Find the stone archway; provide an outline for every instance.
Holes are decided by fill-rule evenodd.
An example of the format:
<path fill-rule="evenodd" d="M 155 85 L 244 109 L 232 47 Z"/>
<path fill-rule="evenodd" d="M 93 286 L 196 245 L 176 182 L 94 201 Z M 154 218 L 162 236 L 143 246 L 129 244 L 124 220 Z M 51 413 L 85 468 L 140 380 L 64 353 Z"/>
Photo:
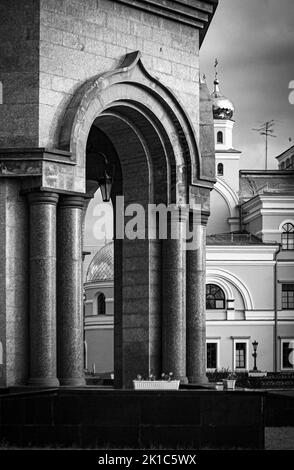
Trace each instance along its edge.
<path fill-rule="evenodd" d="M 178 236 L 175 240 L 169 227 L 167 239 L 162 240 L 157 237 L 130 240 L 125 237 L 115 240 L 115 372 L 117 387 L 130 387 L 132 379 L 138 374 L 160 373 L 172 371 L 178 379 L 205 382 L 205 230 L 209 209 L 209 193 L 214 182 L 211 171 L 214 166 L 209 150 L 211 141 L 213 147 L 213 121 L 207 92 L 201 91 L 205 99 L 205 118 L 200 133 L 201 148 L 206 160 L 201 162 L 195 131 L 183 108 L 173 93 L 147 72 L 140 59 L 140 53 L 128 54 L 120 68 L 86 82 L 77 92 L 65 112 L 60 133 L 60 148 L 64 153 L 57 165 L 60 169 L 57 179 L 49 172 L 44 175 L 43 187 L 53 186 L 60 195 L 34 194 L 30 197 L 32 220 L 37 220 L 42 211 L 46 211 L 51 237 L 54 243 L 55 222 L 57 227 L 57 373 L 60 385 L 83 386 L 82 272 L 82 228 L 85 199 L 91 197 L 87 186 L 88 178 L 92 179 L 87 144 L 90 132 L 96 131 L 104 134 L 115 151 L 113 162 L 117 169 L 112 197 L 115 209 L 115 196 L 124 195 L 124 208 L 138 202 L 148 214 L 148 204 L 173 204 L 177 207 L 185 207 L 177 221 L 169 219 L 168 224 L 175 224 Z M 54 304 L 48 307 L 51 313 L 45 317 L 51 319 L 41 341 L 45 344 L 47 366 L 37 357 L 32 358 L 34 374 L 29 381 L 33 384 L 56 385 L 54 362 L 54 340 Z M 197 241 L 194 250 L 185 251 L 182 235 L 190 219 Z M 191 214 L 196 206 L 202 209 L 195 228 Z M 39 268 L 37 263 L 33 277 L 38 277 Z M 37 327 L 37 312 L 33 312 L 36 319 L 35 331 Z M 37 347 L 42 350 L 40 340 Z"/>
<path fill-rule="evenodd" d="M 121 68 L 85 83 L 77 93 L 66 111 L 60 136 L 60 148 L 71 151 L 71 160 L 76 164 L 75 175 L 83 180 L 86 191 L 87 154 L 86 150 L 88 135 L 93 126 L 103 132 L 110 140 L 118 156 L 121 176 L 113 196 L 124 195 L 124 208 L 133 203 L 141 204 L 148 214 L 148 204 L 174 204 L 178 206 L 189 203 L 203 204 L 197 185 L 201 179 L 201 162 L 194 131 L 188 117 L 174 95 L 143 68 L 139 52 L 126 56 Z M 203 359 L 205 347 L 205 311 L 203 294 L 205 287 L 203 252 L 205 245 L 204 228 L 207 217 L 205 211 L 198 232 L 199 239 L 198 250 L 185 252 L 182 238 L 162 240 L 145 238 L 138 240 L 115 240 L 115 374 L 117 386 L 129 387 L 136 374 L 147 375 L 151 372 L 158 374 L 164 371 L 173 371 L 175 376 L 185 381 L 188 375 L 191 380 L 205 380 L 205 363 Z M 59 292 L 59 318 L 69 318 L 74 332 L 78 330 L 63 297 L 71 287 L 63 288 L 62 283 Z M 58 229 L 62 237 L 68 232 L 67 239 L 75 242 L 73 236 L 74 231 L 63 213 Z M 178 234 L 183 233 L 190 213 L 186 209 L 177 223 Z M 60 252 L 60 277 L 62 278 L 62 264 L 70 265 L 71 261 L 65 252 Z M 60 379 L 68 366 L 64 362 L 68 363 L 61 348 L 60 357 Z M 72 354 L 68 350 L 66 355 L 80 362 L 75 350 L 78 344 L 72 340 Z M 60 338 L 70 334 L 64 327 L 61 319 L 58 332 Z M 186 362 L 186 354 L 202 358 Z M 72 291 L 77 279 L 72 275 Z M 62 220 L 67 220 L 66 227 Z"/>

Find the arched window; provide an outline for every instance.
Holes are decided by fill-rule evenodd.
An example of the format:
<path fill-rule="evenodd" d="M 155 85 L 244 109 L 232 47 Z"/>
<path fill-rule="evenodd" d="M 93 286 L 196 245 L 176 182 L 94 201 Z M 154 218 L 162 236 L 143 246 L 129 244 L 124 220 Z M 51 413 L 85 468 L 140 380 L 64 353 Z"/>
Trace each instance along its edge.
<path fill-rule="evenodd" d="M 290 168 L 290 163 L 291 165 L 290 160 L 290 159 L 289 157 L 286 161 L 286 167 L 287 169 Z"/>
<path fill-rule="evenodd" d="M 98 296 L 97 301 L 97 314 L 100 315 L 105 315 L 106 311 L 105 295 L 102 293 L 101 292 Z"/>
<path fill-rule="evenodd" d="M 219 176 L 223 176 L 224 172 L 224 167 L 222 163 L 219 163 L 217 166 L 217 175 Z"/>
<path fill-rule="evenodd" d="M 207 310 L 218 309 L 225 309 L 225 295 L 223 291 L 219 286 L 212 284 L 207 284 L 206 287 L 206 308 Z"/>
<path fill-rule="evenodd" d="M 217 143 L 223 144 L 223 133 L 222 131 L 218 131 L 217 134 Z"/>
<path fill-rule="evenodd" d="M 282 247 L 283 250 L 294 250 L 294 225 L 291 223 L 287 223 L 282 226 L 282 228 L 283 232 L 281 237 Z"/>
<path fill-rule="evenodd" d="M 285 169 L 285 162 L 282 162 L 280 167 L 282 170 Z"/>

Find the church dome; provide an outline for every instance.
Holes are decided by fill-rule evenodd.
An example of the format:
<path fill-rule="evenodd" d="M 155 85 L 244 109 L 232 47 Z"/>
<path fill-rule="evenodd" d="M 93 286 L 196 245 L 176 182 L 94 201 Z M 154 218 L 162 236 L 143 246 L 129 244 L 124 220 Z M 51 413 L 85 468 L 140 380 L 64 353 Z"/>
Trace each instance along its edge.
<path fill-rule="evenodd" d="M 97 252 L 90 263 L 87 272 L 86 281 L 88 282 L 109 281 L 114 279 L 114 245 L 113 241 L 108 243 Z"/>
<path fill-rule="evenodd" d="M 213 115 L 214 119 L 216 119 L 231 120 L 233 116 L 234 112 L 234 106 L 232 102 L 227 98 L 220 93 L 219 84 L 219 80 L 216 78 L 214 82 L 214 90 L 211 96 L 212 96 Z"/>

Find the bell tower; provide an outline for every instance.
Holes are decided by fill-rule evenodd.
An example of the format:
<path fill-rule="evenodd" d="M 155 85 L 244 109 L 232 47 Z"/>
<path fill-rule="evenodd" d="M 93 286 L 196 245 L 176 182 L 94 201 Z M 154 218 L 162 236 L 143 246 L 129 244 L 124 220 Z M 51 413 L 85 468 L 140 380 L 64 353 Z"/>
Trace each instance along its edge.
<path fill-rule="evenodd" d="M 215 65 L 215 71 L 214 88 L 212 94 L 213 110 L 215 141 L 215 150 L 216 172 L 217 177 L 223 179 L 237 194 L 239 190 L 239 162 L 241 152 L 233 148 L 233 132 L 235 121 L 233 120 L 234 110 L 235 112 L 234 104 L 220 92 L 220 82 L 218 78 L 218 72 L 217 68 L 218 64 L 218 60 L 216 58 Z"/>

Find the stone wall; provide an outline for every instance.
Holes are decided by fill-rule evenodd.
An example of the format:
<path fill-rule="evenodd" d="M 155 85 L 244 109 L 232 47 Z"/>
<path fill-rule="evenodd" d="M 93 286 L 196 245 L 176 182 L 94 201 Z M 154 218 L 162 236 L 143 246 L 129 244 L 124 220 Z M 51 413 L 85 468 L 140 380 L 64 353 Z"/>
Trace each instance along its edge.
<path fill-rule="evenodd" d="M 32 147 L 38 145 L 38 121 L 39 79 L 39 0 L 10 0 L 0 2 L 0 80 L 3 85 L 3 104 L 0 104 L 0 147 Z"/>
<path fill-rule="evenodd" d="M 205 392 L 197 390 L 163 391 L 142 391 L 87 390 L 79 389 L 32 393 L 10 394 L 0 396 L 0 435 L 7 443 L 22 447 L 33 446 L 54 446 L 86 448 L 107 448 L 112 447 L 154 449 L 208 449 L 264 449 L 264 419 L 266 398 L 260 393 L 239 391 L 212 391 Z M 293 413 L 293 398 L 288 407 Z"/>
<path fill-rule="evenodd" d="M 139 50 L 143 53 L 142 60 L 148 71 L 157 77 L 174 91 L 190 116 L 198 134 L 199 54 L 199 31 L 195 28 L 159 17 L 109 0 L 87 0 L 83 2 L 76 0 L 42 0 L 40 18 L 40 103 L 39 146 L 58 146 L 58 129 L 65 107 L 80 84 L 91 77 L 112 70 L 119 65 L 126 53 Z"/>

